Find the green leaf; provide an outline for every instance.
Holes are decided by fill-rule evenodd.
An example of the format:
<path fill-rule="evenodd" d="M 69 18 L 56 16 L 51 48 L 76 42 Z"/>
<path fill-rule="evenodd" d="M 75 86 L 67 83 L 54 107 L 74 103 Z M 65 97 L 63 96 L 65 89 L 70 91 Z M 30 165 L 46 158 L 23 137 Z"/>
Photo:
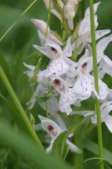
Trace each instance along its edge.
<path fill-rule="evenodd" d="M 66 143 L 66 141 L 68 134 L 67 132 L 64 132 L 58 136 L 53 145 L 52 152 L 58 155 L 63 158 L 65 158 L 68 152 L 68 147 Z"/>
<path fill-rule="evenodd" d="M 30 138 L 25 135 L 24 135 L 18 131 L 14 130 L 11 126 L 9 126 L 6 124 L 2 122 L 0 122 L 0 143 L 1 143 L 5 145 L 10 147 L 11 148 L 15 151 L 16 151 L 18 155 L 20 155 L 23 159 L 27 160 L 32 163 L 33 163 L 38 167 L 36 168 L 45 169 L 51 169 L 49 168 L 56 169 L 70 169 L 70 167 L 66 164 L 65 166 L 65 164 L 61 159 L 56 156 L 46 154 L 40 147 L 40 146 L 35 144 Z"/>
<path fill-rule="evenodd" d="M 87 140 L 85 144 L 83 146 L 85 149 L 97 155 L 99 154 L 98 151 L 98 145 L 95 143 L 89 140 Z M 111 166 L 112 164 L 112 152 L 111 152 L 105 148 L 104 149 L 104 159 L 102 160 L 104 160 L 110 164 Z"/>

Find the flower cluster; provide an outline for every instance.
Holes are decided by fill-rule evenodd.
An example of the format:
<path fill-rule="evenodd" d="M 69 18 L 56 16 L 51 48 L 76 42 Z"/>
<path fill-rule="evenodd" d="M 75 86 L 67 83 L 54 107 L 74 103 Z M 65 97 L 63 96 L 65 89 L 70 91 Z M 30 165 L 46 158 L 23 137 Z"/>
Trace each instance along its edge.
<path fill-rule="evenodd" d="M 86 9 L 84 17 L 76 24 L 78 25 L 74 24 L 74 19 L 77 13 L 81 0 L 73 0 L 63 1 L 43 0 L 48 9 L 51 4 L 51 11 L 60 21 L 67 29 L 66 37 L 62 40 L 50 28 L 48 24 L 45 21 L 37 19 L 32 19 L 32 24 L 36 27 L 40 41 L 40 45 L 33 44 L 33 47 L 49 59 L 49 63 L 45 70 L 40 70 L 36 75 L 36 79 L 37 85 L 33 95 L 31 99 L 28 103 L 29 109 L 32 109 L 39 97 L 43 97 L 47 96 L 46 102 L 45 100 L 44 103 L 40 103 L 43 108 L 52 116 L 55 121 L 42 116 L 38 116 L 41 122 L 41 126 L 47 133 L 51 138 L 51 143 L 48 149 L 50 151 L 55 140 L 62 132 L 67 130 L 63 120 L 59 117 L 59 112 L 65 113 L 66 115 L 77 114 L 72 106 L 76 106 L 80 107 L 82 102 L 88 99 L 93 97 L 99 99 L 101 106 L 101 119 L 112 133 L 112 117 L 109 113 L 111 112 L 112 108 L 112 91 L 104 81 L 105 73 L 112 77 L 112 61 L 105 53 L 106 48 L 112 40 L 111 30 L 98 30 L 98 25 L 97 10 L 100 4 L 99 2 L 94 4 L 95 18 L 95 23 L 97 46 L 97 62 L 99 73 L 99 94 L 95 89 L 93 71 L 93 65 L 91 47 L 90 15 L 90 11 L 89 7 Z M 95 110 L 89 112 L 86 110 L 82 112 L 77 112 L 85 117 L 89 114 L 91 114 L 91 123 L 96 124 L 97 120 Z M 31 80 L 35 73 L 35 65 L 30 65 L 24 64 L 27 68 L 26 73 Z M 76 152 L 80 152 L 80 150 L 73 144 L 69 141 L 69 135 L 66 141 L 69 148 Z"/>

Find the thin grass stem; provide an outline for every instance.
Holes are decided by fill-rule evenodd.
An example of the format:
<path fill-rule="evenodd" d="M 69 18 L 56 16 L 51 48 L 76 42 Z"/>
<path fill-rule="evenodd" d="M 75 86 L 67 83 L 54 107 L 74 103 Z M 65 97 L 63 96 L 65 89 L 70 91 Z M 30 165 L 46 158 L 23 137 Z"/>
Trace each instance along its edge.
<path fill-rule="evenodd" d="M 91 31 L 92 47 L 93 63 L 94 78 L 95 88 L 98 94 L 99 92 L 99 84 L 98 75 L 97 60 L 96 42 L 95 26 L 94 17 L 94 0 L 89 0 L 90 6 L 90 17 L 91 27 Z M 97 115 L 97 122 L 98 136 L 99 152 L 100 168 L 100 169 L 104 169 L 104 163 L 103 158 L 104 160 L 103 144 L 102 131 L 101 114 L 100 107 L 100 103 L 98 99 L 96 99 L 96 105 L 95 107 Z"/>
<path fill-rule="evenodd" d="M 18 18 L 14 23 L 9 26 L 9 27 L 3 34 L 0 38 L 0 44 L 4 39 L 9 33 L 9 32 L 13 31 L 12 30 L 16 25 L 20 19 L 22 17 L 31 9 L 38 0 L 34 0 L 34 1 L 30 3 L 26 9 L 20 14 Z"/>

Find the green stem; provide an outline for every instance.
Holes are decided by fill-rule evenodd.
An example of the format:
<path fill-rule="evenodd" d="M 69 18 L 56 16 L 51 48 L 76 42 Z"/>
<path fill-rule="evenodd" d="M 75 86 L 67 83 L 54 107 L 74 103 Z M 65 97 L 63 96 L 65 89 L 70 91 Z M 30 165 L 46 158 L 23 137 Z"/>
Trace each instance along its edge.
<path fill-rule="evenodd" d="M 94 0 L 89 0 L 90 6 L 90 16 L 91 26 L 91 30 L 92 46 L 93 62 L 94 79 L 95 83 L 95 88 L 98 93 L 99 93 L 99 86 L 98 75 L 97 60 L 96 44 L 95 24 L 94 21 Z M 101 118 L 100 103 L 98 99 L 96 99 L 96 105 L 95 107 L 97 115 L 97 120 L 98 136 L 99 149 L 100 163 L 100 169 L 104 169 L 104 163 L 103 158 L 104 160 L 103 145 L 102 130 Z"/>
<path fill-rule="evenodd" d="M 23 124 L 23 125 L 26 130 L 36 143 L 40 145 L 41 149 L 42 147 L 42 145 L 40 141 L 33 128 L 32 127 L 32 126 L 28 118 L 26 113 L 23 108 L 20 102 L 13 89 L 4 71 L 2 67 L 0 65 L 0 77 L 4 84 L 7 90 L 15 105 L 19 113 L 19 117 L 21 118 L 21 124 Z"/>

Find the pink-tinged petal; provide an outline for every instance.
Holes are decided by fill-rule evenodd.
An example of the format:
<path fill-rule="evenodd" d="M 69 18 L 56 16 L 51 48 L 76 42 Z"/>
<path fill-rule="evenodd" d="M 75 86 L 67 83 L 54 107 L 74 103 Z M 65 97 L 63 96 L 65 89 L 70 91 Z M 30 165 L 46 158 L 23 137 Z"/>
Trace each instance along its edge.
<path fill-rule="evenodd" d="M 46 22 L 42 20 L 38 19 L 33 19 L 31 20 L 35 27 L 44 34 L 47 34 L 45 33 L 49 32 L 49 28 Z"/>
<path fill-rule="evenodd" d="M 60 45 L 62 45 L 62 43 L 58 36 L 59 35 L 57 35 L 53 32 L 51 31 L 48 25 L 45 21 L 38 19 L 33 19 L 31 20 L 35 27 L 37 28 L 40 40 L 41 40 L 41 43 L 45 43 L 48 39 L 49 40 L 56 43 Z"/>

